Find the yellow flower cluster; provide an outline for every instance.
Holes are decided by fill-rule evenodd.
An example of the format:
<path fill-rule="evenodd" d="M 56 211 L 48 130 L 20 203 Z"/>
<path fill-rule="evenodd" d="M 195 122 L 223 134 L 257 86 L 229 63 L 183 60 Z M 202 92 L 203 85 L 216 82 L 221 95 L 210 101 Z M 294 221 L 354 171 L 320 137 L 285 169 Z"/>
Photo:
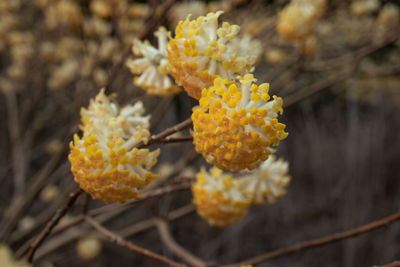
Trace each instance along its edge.
<path fill-rule="evenodd" d="M 155 35 L 158 39 L 158 49 L 155 48 L 147 42 L 143 43 L 137 39 L 134 40 L 133 52 L 138 55 L 142 55 L 144 57 L 135 60 L 129 59 L 126 64 L 133 74 L 142 74 L 138 77 L 135 77 L 134 84 L 145 89 L 148 94 L 163 96 L 169 96 L 180 92 L 182 90 L 177 86 L 176 86 L 169 76 L 169 63 L 166 57 L 166 45 L 168 37 L 168 33 L 164 27 L 160 27 L 155 33 Z"/>
<path fill-rule="evenodd" d="M 188 16 L 185 21 L 180 21 L 175 30 L 175 37 L 171 39 L 167 47 L 168 54 L 167 57 L 171 65 L 171 73 L 177 83 L 183 86 L 186 92 L 192 97 L 198 99 L 201 97 L 201 90 L 212 85 L 214 78 L 219 77 L 233 79 L 235 74 L 243 75 L 251 71 L 261 52 L 260 43 L 252 40 L 248 37 L 239 38 L 238 34 L 240 27 L 236 25 L 231 25 L 225 21 L 219 28 L 218 22 L 218 18 L 223 12 L 219 11 L 215 13 L 209 13 L 206 17 L 201 16 L 194 20 Z"/>
<path fill-rule="evenodd" d="M 18 261 L 14 260 L 13 255 L 12 257 L 12 252 L 7 245 L 3 244 L 0 244 L 0 266 L 9 267 L 31 267 L 32 265 L 26 262 L 22 261 Z"/>
<path fill-rule="evenodd" d="M 192 191 L 194 200 L 193 201 L 197 208 L 198 214 L 207 221 L 208 224 L 219 227 L 228 226 L 237 222 L 247 213 L 250 202 L 239 192 L 237 184 L 236 186 L 237 181 L 233 179 L 231 175 L 223 174 L 222 171 L 214 167 L 208 172 L 203 168 L 197 175 L 197 181 L 192 187 Z"/>
<path fill-rule="evenodd" d="M 258 86 L 254 83 L 256 79 L 251 74 L 247 74 L 240 78 L 239 82 L 233 82 L 218 77 L 214 81 L 214 85 L 207 89 L 203 89 L 201 98 L 199 102 L 200 106 L 194 108 L 192 116 L 194 127 L 192 134 L 197 152 L 203 155 L 207 162 L 225 170 L 238 171 L 245 169 L 254 169 L 274 151 L 272 146 L 277 146 L 281 140 L 288 136 L 284 131 L 285 125 L 277 121 L 277 114 L 283 112 L 281 98 L 275 96 L 271 99 L 268 93 L 269 85 L 265 83 Z"/>
<path fill-rule="evenodd" d="M 271 204 L 286 194 L 286 188 L 291 180 L 288 174 L 288 163 L 282 159 L 278 160 L 272 155 L 268 160 L 261 164 L 258 168 L 251 172 L 234 179 L 231 175 L 225 174 L 219 169 L 214 167 L 208 172 L 203 169 L 198 173 L 196 183 L 192 184 L 193 201 L 197 208 L 198 214 L 207 221 L 208 224 L 221 227 L 228 226 L 237 222 L 246 214 L 251 205 L 260 205 Z"/>
<path fill-rule="evenodd" d="M 316 20 L 321 17 L 325 9 L 326 4 L 326 0 L 292 0 L 290 4 L 285 7 L 279 14 L 277 25 L 277 30 L 280 36 L 287 40 L 295 42 L 302 42 L 306 39 L 312 34 L 314 25 Z"/>
<path fill-rule="evenodd" d="M 149 116 L 143 117 L 144 110 L 141 102 L 121 108 L 104 94 L 103 89 L 90 104 L 88 109 L 81 109 L 83 138 L 74 135 L 74 140 L 70 145 L 71 151 L 69 157 L 72 173 L 82 189 L 89 193 L 93 198 L 97 198 L 105 202 L 124 202 L 130 199 L 138 199 L 141 188 L 158 177 L 148 170 L 156 163 L 159 150 L 151 152 L 147 149 L 140 149 L 134 148 L 140 141 L 147 142 L 149 135 Z"/>

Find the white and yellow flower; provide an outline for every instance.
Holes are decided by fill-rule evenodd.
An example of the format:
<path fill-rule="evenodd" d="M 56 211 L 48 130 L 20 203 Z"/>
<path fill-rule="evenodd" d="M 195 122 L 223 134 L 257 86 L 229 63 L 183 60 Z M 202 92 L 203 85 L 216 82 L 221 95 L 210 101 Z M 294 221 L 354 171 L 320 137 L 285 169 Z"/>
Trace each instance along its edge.
<path fill-rule="evenodd" d="M 212 85 L 214 79 L 218 76 L 224 78 L 233 79 L 236 74 L 243 75 L 252 70 L 256 61 L 261 53 L 260 44 L 246 36 L 242 39 L 238 37 L 240 27 L 236 25 L 231 25 L 227 22 L 223 22 L 220 27 L 218 23 L 218 18 L 223 12 L 219 11 L 215 13 L 210 13 L 205 16 L 201 16 L 191 21 L 190 14 L 184 21 L 180 21 L 175 30 L 175 37 L 170 39 L 167 49 L 168 53 L 167 57 L 171 65 L 171 74 L 179 85 L 182 85 L 187 93 L 192 97 L 198 99 L 201 97 L 201 90 Z"/>
<path fill-rule="evenodd" d="M 74 136 L 74 141 L 70 143 L 71 151 L 69 157 L 72 172 L 76 181 L 84 191 L 88 192 L 93 198 L 97 198 L 105 202 L 125 202 L 126 200 L 139 198 L 140 189 L 158 177 L 148 170 L 156 163 L 159 150 L 151 152 L 147 149 L 133 148 L 142 141 L 146 143 L 150 134 L 148 130 L 149 124 L 149 116 L 143 116 L 144 110 L 142 103 L 138 102 L 134 105 L 128 105 L 122 108 L 112 101 L 112 97 L 107 97 L 102 90 L 90 104 L 88 109 L 82 108 L 81 112 L 83 137 Z"/>
<path fill-rule="evenodd" d="M 133 60 L 131 59 L 127 61 L 127 66 L 133 74 L 142 74 L 138 77 L 135 77 L 134 84 L 146 90 L 148 94 L 163 96 L 169 96 L 180 92 L 181 90 L 168 75 L 170 65 L 166 57 L 166 45 L 168 37 L 167 38 L 168 33 L 164 27 L 160 27 L 155 33 L 158 39 L 158 48 L 153 47 L 147 42 L 144 43 L 137 39 L 134 40 L 133 53 L 144 57 Z"/>
<path fill-rule="evenodd" d="M 286 189 L 290 182 L 290 177 L 288 173 L 288 163 L 282 159 L 277 160 L 275 156 L 272 155 L 257 168 L 248 175 L 238 180 L 239 187 L 244 196 L 250 201 L 252 205 L 261 205 L 274 203 L 277 200 L 286 194 Z"/>
<path fill-rule="evenodd" d="M 223 173 L 220 169 L 213 167 L 208 173 L 204 168 L 198 173 L 196 183 L 192 184 L 193 201 L 196 206 L 198 214 L 209 224 L 213 226 L 223 227 L 231 225 L 241 220 L 241 219 L 247 212 L 250 204 L 247 198 L 238 190 L 237 181 L 233 179 L 231 175 Z"/>

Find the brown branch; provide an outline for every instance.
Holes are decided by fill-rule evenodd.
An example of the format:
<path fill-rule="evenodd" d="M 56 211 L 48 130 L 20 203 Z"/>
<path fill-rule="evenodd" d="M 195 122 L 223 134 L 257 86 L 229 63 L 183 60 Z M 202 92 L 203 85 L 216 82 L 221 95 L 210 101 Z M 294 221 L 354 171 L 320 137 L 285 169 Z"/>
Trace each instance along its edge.
<path fill-rule="evenodd" d="M 182 136 L 180 137 L 167 137 L 163 139 L 157 141 L 155 142 L 165 144 L 170 143 L 176 143 L 185 142 L 189 142 L 193 141 L 193 137 L 191 136 Z"/>
<path fill-rule="evenodd" d="M 168 10 L 172 7 L 176 0 L 168 0 L 163 3 L 158 12 L 155 12 L 149 22 L 147 22 L 146 27 L 138 34 L 137 38 L 141 40 L 151 33 L 164 17 Z M 124 64 L 125 61 L 131 52 L 131 46 L 128 46 L 123 52 L 121 56 L 117 62 L 113 65 L 111 69 L 107 80 L 104 86 L 106 92 L 110 90 L 111 85 L 116 78 L 119 71 Z"/>
<path fill-rule="evenodd" d="M 119 214 L 132 206 L 127 204 L 131 204 L 148 199 L 154 197 L 182 190 L 186 190 L 190 187 L 190 183 L 182 183 L 177 185 L 171 186 L 167 186 L 150 191 L 142 193 L 141 195 L 141 199 L 137 200 L 133 200 L 121 206 L 120 204 L 113 204 L 90 210 L 88 213 L 90 216 L 94 216 L 105 213 L 109 212 L 113 212 L 113 217 Z M 56 226 L 52 232 L 52 234 L 56 234 L 64 231 L 82 222 L 86 217 L 82 214 L 73 218 L 67 222 Z M 24 255 L 29 248 L 31 243 L 33 243 L 36 237 L 32 238 L 22 246 L 20 247 L 16 253 L 16 255 L 18 258 Z"/>
<path fill-rule="evenodd" d="M 8 123 L 9 135 L 12 146 L 12 162 L 14 189 L 13 203 L 17 199 L 22 197 L 25 190 L 26 161 L 24 147 L 23 142 L 21 139 L 20 123 L 19 116 L 17 98 L 15 92 L 5 92 L 6 105 L 8 118 Z"/>
<path fill-rule="evenodd" d="M 170 232 L 167 222 L 159 218 L 154 220 L 156 225 L 162 241 L 165 246 L 173 253 L 184 261 L 192 266 L 208 266 L 211 264 L 208 264 L 201 259 L 191 253 L 177 243 L 173 238 Z"/>
<path fill-rule="evenodd" d="M 113 242 L 130 250 L 146 256 L 153 259 L 169 265 L 169 266 L 180 267 L 184 266 L 184 265 L 169 259 L 161 255 L 140 247 L 126 240 L 109 230 L 104 227 L 90 217 L 85 217 L 85 221 L 89 223 L 92 226 L 98 231 L 105 236 L 112 242 Z"/>
<path fill-rule="evenodd" d="M 82 236 L 82 234 L 88 234 L 88 232 L 86 228 L 74 228 L 69 230 L 58 236 L 54 237 L 41 247 L 36 254 L 38 259 L 40 259 L 46 255 L 67 244 L 73 241 Z M 126 238 L 133 235 L 150 229 L 156 226 L 152 218 L 134 224 L 121 230 L 116 233 L 124 238 Z M 177 209 L 169 213 L 167 217 L 170 221 L 178 219 L 196 210 L 193 204 L 188 205 Z M 106 218 L 102 217 L 103 218 L 96 218 L 97 221 L 102 224 L 106 222 L 113 217 Z M 79 215 L 72 220 L 83 217 L 82 222 L 84 219 L 84 215 Z M 89 234 L 97 234 L 95 232 Z M 67 226 L 65 223 L 63 226 Z M 72 226 L 70 224 L 68 228 Z"/>
<path fill-rule="evenodd" d="M 188 128 L 192 126 L 192 122 L 191 118 L 186 119 L 186 120 L 171 127 L 166 129 L 160 133 L 156 135 L 151 136 L 146 144 L 145 144 L 142 142 L 135 146 L 138 148 L 142 148 L 152 144 L 155 143 L 159 142 L 165 138 L 175 133 L 183 130 Z"/>
<path fill-rule="evenodd" d="M 259 263 L 276 258 L 291 254 L 297 252 L 316 247 L 322 246 L 364 234 L 377 229 L 383 227 L 400 219 L 400 212 L 389 216 L 353 229 L 337 233 L 320 238 L 315 239 L 303 242 L 284 248 L 269 252 L 241 262 L 230 265 L 228 265 L 229 267 L 245 265 L 250 265 Z"/>
<path fill-rule="evenodd" d="M 24 198 L 11 204 L 9 207 L 10 211 L 9 219 L 4 226 L 0 231 L 0 240 L 4 241 L 7 240 L 13 229 L 16 225 L 20 217 L 23 216 L 26 210 L 32 203 L 34 199 L 37 194 L 41 189 L 49 176 L 58 165 L 60 161 L 64 158 L 66 150 L 62 150 L 56 155 L 42 167 L 32 179 L 32 182 L 26 187 L 30 189 L 25 193 Z"/>
<path fill-rule="evenodd" d="M 31 242 L 30 248 L 26 257 L 26 258 L 28 262 L 32 262 L 34 255 L 35 252 L 43 242 L 46 237 L 50 234 L 52 230 L 58 223 L 62 217 L 66 214 L 68 210 L 74 203 L 78 197 L 81 193 L 82 192 L 80 188 L 77 189 L 77 190 L 70 194 L 69 198 L 65 206 L 56 211 L 55 215 L 52 218 L 47 224 L 46 226 L 35 240 L 32 244 Z"/>
<path fill-rule="evenodd" d="M 313 84 L 304 89 L 300 89 L 297 93 L 294 93 L 288 96 L 284 97 L 283 102 L 284 107 L 287 107 L 292 105 L 317 93 L 318 92 L 343 80 L 349 77 L 353 72 L 353 70 L 349 71 L 350 70 L 346 70 L 332 75 Z"/>
<path fill-rule="evenodd" d="M 381 265 L 378 267 L 400 267 L 400 261 L 395 261 L 389 264 Z"/>
<path fill-rule="evenodd" d="M 332 69 L 340 67 L 344 65 L 350 64 L 354 60 L 360 59 L 396 41 L 400 36 L 400 30 L 398 29 L 394 34 L 383 40 L 379 42 L 366 45 L 362 47 L 357 50 L 332 59 L 328 59 L 321 62 L 312 62 L 303 67 L 307 71 L 323 71 Z"/>

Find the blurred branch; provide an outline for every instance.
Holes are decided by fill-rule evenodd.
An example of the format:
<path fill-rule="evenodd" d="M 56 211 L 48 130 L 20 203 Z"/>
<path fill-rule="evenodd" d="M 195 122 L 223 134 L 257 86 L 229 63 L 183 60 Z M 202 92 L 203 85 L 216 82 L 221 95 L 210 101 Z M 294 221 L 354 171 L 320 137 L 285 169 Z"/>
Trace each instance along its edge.
<path fill-rule="evenodd" d="M 5 92 L 4 95 L 5 95 L 8 120 L 9 137 L 12 145 L 12 164 L 13 174 L 14 190 L 13 197 L 11 202 L 14 203 L 22 198 L 24 193 L 25 187 L 26 163 L 25 153 L 24 148 L 24 143 L 21 138 L 20 125 L 20 121 L 17 101 L 16 94 L 13 90 L 12 92 Z"/>
<path fill-rule="evenodd" d="M 144 220 L 129 226 L 118 231 L 119 234 L 124 237 L 132 236 L 133 235 L 156 226 L 156 222 L 157 218 L 149 218 L 151 219 Z M 185 206 L 177 209 L 171 212 L 166 216 L 169 221 L 172 221 L 191 213 L 192 212 L 196 210 L 195 206 L 193 204 L 189 204 Z"/>
<path fill-rule="evenodd" d="M 111 218 L 116 216 L 132 206 L 127 204 L 132 204 L 150 198 L 163 195 L 169 193 L 182 190 L 186 190 L 190 187 L 190 183 L 181 184 L 172 186 L 168 186 L 150 191 L 141 194 L 141 199 L 137 200 L 133 200 L 129 202 L 122 205 L 118 204 L 113 204 L 105 206 L 88 211 L 89 216 L 94 216 L 102 214 L 109 212 L 113 212 L 112 216 Z M 65 223 L 58 225 L 54 228 L 53 234 L 61 233 L 62 232 L 80 223 L 85 219 L 85 214 L 80 215 L 73 218 L 69 221 Z M 31 243 L 35 242 L 36 237 L 31 239 L 18 249 L 16 253 L 16 257 L 21 257 L 29 248 Z"/>
<path fill-rule="evenodd" d="M 395 261 L 389 264 L 383 265 L 378 266 L 380 267 L 400 267 L 400 261 Z"/>
<path fill-rule="evenodd" d="M 80 228 L 72 228 L 60 235 L 53 238 L 39 249 L 36 255 L 38 259 L 40 259 L 45 256 L 59 248 L 77 239 L 84 234 L 88 234 L 88 231 L 84 226 Z M 125 238 L 150 229 L 155 227 L 154 218 L 149 219 L 138 222 L 123 229 L 118 231 L 117 234 Z M 176 209 L 169 213 L 167 217 L 170 221 L 178 219 L 194 211 L 195 209 L 194 205 L 190 204 L 183 207 Z M 95 218 L 99 223 L 103 223 L 107 222 L 111 218 L 106 218 Z M 83 217 L 82 222 L 85 216 L 79 216 L 75 218 Z M 96 234 L 94 232 L 89 234 Z"/>
<path fill-rule="evenodd" d="M 389 216 L 353 229 L 342 232 L 337 233 L 320 238 L 315 239 L 308 241 L 302 242 L 291 246 L 266 253 L 244 261 L 227 266 L 231 267 L 235 266 L 250 265 L 256 264 L 273 259 L 308 249 L 325 245 L 343 240 L 367 233 L 369 232 L 388 225 L 396 221 L 400 220 L 400 212 Z"/>
<path fill-rule="evenodd" d="M 320 80 L 310 86 L 305 87 L 307 88 L 301 89 L 296 93 L 291 94 L 285 97 L 284 96 L 283 103 L 284 107 L 287 107 L 292 105 L 313 95 L 318 92 L 339 82 L 349 77 L 353 72 L 353 70 L 344 70 L 346 71 L 341 71 L 337 73 Z"/>
<path fill-rule="evenodd" d="M 66 147 L 61 151 L 52 157 L 37 173 L 32 179 L 32 181 L 27 187 L 30 189 L 24 195 L 24 199 L 20 199 L 10 204 L 9 208 L 10 212 L 8 219 L 5 225 L 0 232 L 0 239 L 3 241 L 7 240 L 11 233 L 11 232 L 17 223 L 19 219 L 23 215 L 26 210 L 31 204 L 37 194 L 41 189 L 45 183 L 47 179 L 52 172 L 64 158 L 66 151 Z"/>
<path fill-rule="evenodd" d="M 321 90 L 333 85 L 340 81 L 344 80 L 354 73 L 358 64 L 361 59 L 374 52 L 385 47 L 390 44 L 396 41 L 400 36 L 400 32 L 398 31 L 394 35 L 387 39 L 377 44 L 376 43 L 362 48 L 357 51 L 339 58 L 333 59 L 329 61 L 323 63 L 321 66 L 339 67 L 347 66 L 348 69 L 345 68 L 330 76 L 302 89 L 301 89 L 296 93 L 289 95 L 284 98 L 284 106 L 287 107 L 293 104 L 313 95 Z"/>
<path fill-rule="evenodd" d="M 180 258 L 192 266 L 209 266 L 209 264 L 208 264 L 199 258 L 188 251 L 177 243 L 173 238 L 170 232 L 167 222 L 159 218 L 154 220 L 156 225 L 162 241 L 165 246 L 172 252 Z"/>
<path fill-rule="evenodd" d="M 328 59 L 321 62 L 312 62 L 304 66 L 304 71 L 324 71 L 340 67 L 344 65 L 351 64 L 349 63 L 355 60 L 356 61 L 396 41 L 400 36 L 400 30 L 397 30 L 389 37 L 379 42 L 375 42 L 371 44 L 366 45 L 357 50 L 332 59 Z"/>
<path fill-rule="evenodd" d="M 109 230 L 104 227 L 90 217 L 85 217 L 85 221 L 91 225 L 102 234 L 107 237 L 111 241 L 132 251 L 139 253 L 148 257 L 164 263 L 170 266 L 179 267 L 184 266 L 184 265 L 169 259 L 163 256 L 153 252 L 146 249 L 144 249 L 126 240 Z"/>
<path fill-rule="evenodd" d="M 64 207 L 63 207 L 56 212 L 52 219 L 48 222 L 46 226 L 35 240 L 32 244 L 31 242 L 30 248 L 26 257 L 26 258 L 28 262 L 32 262 L 33 260 L 34 254 L 35 252 L 43 242 L 46 237 L 51 233 L 52 229 L 56 226 L 63 216 L 67 213 L 68 209 L 72 206 L 78 197 L 82 192 L 80 188 L 76 189 L 73 193 L 71 193 L 67 202 Z"/>

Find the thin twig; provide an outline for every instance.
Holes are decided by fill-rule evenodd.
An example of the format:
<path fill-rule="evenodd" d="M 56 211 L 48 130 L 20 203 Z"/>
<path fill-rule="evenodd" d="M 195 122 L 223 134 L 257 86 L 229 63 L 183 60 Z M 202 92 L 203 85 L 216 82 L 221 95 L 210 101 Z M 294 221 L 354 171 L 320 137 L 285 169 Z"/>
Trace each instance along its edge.
<path fill-rule="evenodd" d="M 285 97 L 284 98 L 283 103 L 284 107 L 287 107 L 292 105 L 317 93 L 318 92 L 343 80 L 347 78 L 352 74 L 354 69 L 349 71 L 350 70 L 341 71 L 338 73 L 332 75 L 313 84 L 311 86 L 307 86 L 307 88 L 299 90 L 298 92 L 292 94 Z"/>
<path fill-rule="evenodd" d="M 26 258 L 28 262 L 32 262 L 34 255 L 35 252 L 43 242 L 46 237 L 51 233 L 52 229 L 56 226 L 63 216 L 67 213 L 68 209 L 72 206 L 78 197 L 81 193 L 82 192 L 80 188 L 77 189 L 77 190 L 70 194 L 69 198 L 65 206 L 60 209 L 56 211 L 55 215 L 52 218 L 47 224 L 46 226 L 35 240 L 31 245 L 27 255 Z"/>
<path fill-rule="evenodd" d="M 80 228 L 72 228 L 65 232 L 61 235 L 54 237 L 41 247 L 36 254 L 38 259 L 40 259 L 46 255 L 67 244 L 75 240 L 85 234 L 91 235 L 92 234 L 96 234 L 96 232 L 88 233 L 88 230 L 84 227 Z M 150 219 L 138 222 L 117 232 L 121 236 L 125 238 L 150 229 L 156 226 L 152 218 Z M 189 205 L 176 209 L 169 213 L 167 217 L 169 221 L 173 221 L 193 212 L 195 209 L 194 205 L 190 204 Z M 102 218 L 96 218 L 97 221 L 102 224 L 113 218 Z M 84 215 L 79 215 L 73 219 L 83 217 L 82 221 L 84 221 Z"/>
<path fill-rule="evenodd" d="M 90 216 L 94 216 L 105 213 L 109 212 L 113 212 L 114 217 L 132 206 L 127 204 L 137 203 L 137 202 L 154 197 L 174 192 L 188 189 L 190 187 L 190 183 L 182 183 L 180 184 L 171 186 L 171 185 L 160 188 L 146 192 L 141 194 L 141 199 L 137 200 L 133 200 L 123 205 L 117 204 L 113 204 L 90 210 L 88 213 Z M 73 218 L 67 222 L 56 226 L 52 232 L 52 234 L 56 234 L 64 231 L 82 222 L 86 217 L 82 214 Z M 17 250 L 16 255 L 18 258 L 25 254 L 29 248 L 30 244 L 34 242 L 35 238 L 32 238 Z"/>
<path fill-rule="evenodd" d="M 89 194 L 85 193 L 82 205 L 82 213 L 83 215 L 87 215 L 89 202 L 90 198 Z"/>
<path fill-rule="evenodd" d="M 184 265 L 169 259 L 161 255 L 156 253 L 140 247 L 126 240 L 109 230 L 104 227 L 90 217 L 85 217 L 85 221 L 89 223 L 91 225 L 102 234 L 108 238 L 112 242 L 113 242 L 130 250 L 146 256 L 153 259 L 164 263 L 170 265 L 168 266 L 180 267 L 184 266 Z"/>
<path fill-rule="evenodd" d="M 400 267 L 400 261 L 395 261 L 389 264 L 381 265 L 378 267 Z"/>
<path fill-rule="evenodd" d="M 167 137 L 163 139 L 158 140 L 155 142 L 164 144 L 173 143 L 189 142 L 193 141 L 193 137 L 191 136 L 183 136 L 179 137 Z"/>
<path fill-rule="evenodd" d="M 16 224 L 18 223 L 19 218 L 23 215 L 26 210 L 32 203 L 36 195 L 41 189 L 49 176 L 58 165 L 60 161 L 64 158 L 66 150 L 64 150 L 55 155 L 54 155 L 52 159 L 47 162 L 45 166 L 42 167 L 32 179 L 32 181 L 27 187 L 29 189 L 24 196 L 22 200 L 11 203 L 10 208 L 9 206 L 10 212 L 9 218 L 4 227 L 0 231 L 0 240 L 4 241 L 7 240 Z"/>
<path fill-rule="evenodd" d="M 154 221 L 156 225 L 162 241 L 165 246 L 173 253 L 184 261 L 192 266 L 208 266 L 211 264 L 208 264 L 201 259 L 191 253 L 177 243 L 173 238 L 170 232 L 167 222 L 159 218 Z"/>
<path fill-rule="evenodd" d="M 284 248 L 269 252 L 247 260 L 227 266 L 232 267 L 236 266 L 257 264 L 263 262 L 290 254 L 308 249 L 325 245 L 343 240 L 354 237 L 359 235 L 364 234 L 377 229 L 388 225 L 400 219 L 400 212 L 389 216 L 353 229 L 337 233 L 320 238 L 315 239 L 308 241 L 303 242 Z"/>
<path fill-rule="evenodd" d="M 23 197 L 25 186 L 26 162 L 24 150 L 24 144 L 21 139 L 20 123 L 19 116 L 17 98 L 15 92 L 7 92 L 5 94 L 7 111 L 8 119 L 8 126 L 11 144 L 12 144 L 12 152 L 13 172 L 14 190 L 13 203 L 17 199 Z"/>
<path fill-rule="evenodd" d="M 188 128 L 192 126 L 192 122 L 191 118 L 186 119 L 186 120 L 171 127 L 166 129 L 160 133 L 156 135 L 151 136 L 146 144 L 142 143 L 144 142 L 139 143 L 136 147 L 138 148 L 142 148 L 154 143 L 156 143 L 171 135 L 175 133 L 183 130 Z"/>

